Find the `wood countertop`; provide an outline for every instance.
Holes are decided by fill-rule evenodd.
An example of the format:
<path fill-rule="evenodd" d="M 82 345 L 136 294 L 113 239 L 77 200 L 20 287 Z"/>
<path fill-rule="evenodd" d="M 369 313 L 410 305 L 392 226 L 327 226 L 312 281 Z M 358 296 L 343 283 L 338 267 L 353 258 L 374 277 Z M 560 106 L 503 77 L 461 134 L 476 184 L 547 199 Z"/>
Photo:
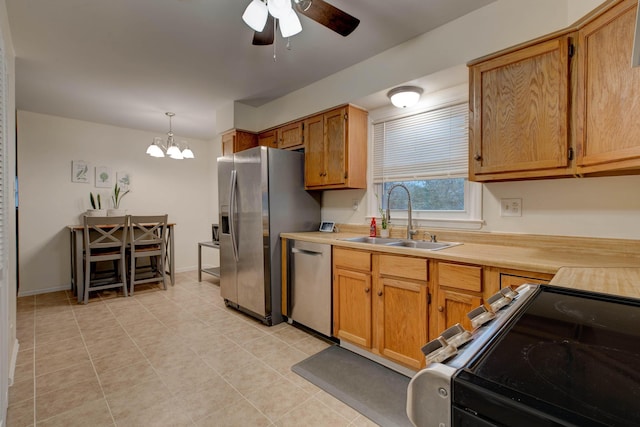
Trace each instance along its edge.
<path fill-rule="evenodd" d="M 558 271 L 550 283 L 551 285 L 617 295 L 633 298 L 640 299 L 640 267 L 630 268 L 607 267 L 582 268 L 562 267 Z"/>
<path fill-rule="evenodd" d="M 525 237 L 520 238 L 527 245 L 519 246 L 505 239 L 506 244 L 497 244 L 494 236 L 488 236 L 489 244 L 478 243 L 477 232 L 470 243 L 466 241 L 461 245 L 435 251 L 420 249 L 351 242 L 340 239 L 367 235 L 363 233 L 343 232 L 334 233 L 318 232 L 299 232 L 297 233 L 281 233 L 282 238 L 329 244 L 336 246 L 434 259 L 512 269 L 518 269 L 541 273 L 556 274 L 562 267 L 581 267 L 586 270 L 596 268 L 619 268 L 626 272 L 626 268 L 640 268 L 640 253 L 628 250 L 630 246 L 638 246 L 635 241 L 624 241 L 620 244 L 613 240 L 610 250 L 597 243 L 590 246 L 586 238 L 563 238 L 567 240 L 555 245 L 543 240 L 549 240 L 543 236 L 539 245 L 531 244 L 532 240 Z M 453 241 L 443 237 L 442 241 Z M 629 277 L 621 273 L 619 277 Z M 635 280 L 639 287 L 640 281 Z"/>

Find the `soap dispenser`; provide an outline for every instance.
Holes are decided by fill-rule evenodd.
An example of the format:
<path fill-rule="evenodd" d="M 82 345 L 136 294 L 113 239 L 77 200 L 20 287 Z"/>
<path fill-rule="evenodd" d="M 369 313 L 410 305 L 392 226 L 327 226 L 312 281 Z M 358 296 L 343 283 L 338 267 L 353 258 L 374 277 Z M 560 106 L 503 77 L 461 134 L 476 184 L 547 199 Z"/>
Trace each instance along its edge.
<path fill-rule="evenodd" d="M 370 237 L 376 237 L 376 221 L 375 217 L 373 218 L 372 218 L 370 226 Z"/>

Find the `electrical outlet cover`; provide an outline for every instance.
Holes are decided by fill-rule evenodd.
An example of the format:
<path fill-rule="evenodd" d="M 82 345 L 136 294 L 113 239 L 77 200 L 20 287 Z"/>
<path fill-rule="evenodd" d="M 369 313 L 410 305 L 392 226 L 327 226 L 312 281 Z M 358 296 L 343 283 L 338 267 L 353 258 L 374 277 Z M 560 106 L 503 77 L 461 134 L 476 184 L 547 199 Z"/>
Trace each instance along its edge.
<path fill-rule="evenodd" d="M 522 216 L 522 198 L 510 198 L 508 199 L 501 199 L 501 216 L 505 217 L 508 216 L 514 217 L 518 217 Z"/>

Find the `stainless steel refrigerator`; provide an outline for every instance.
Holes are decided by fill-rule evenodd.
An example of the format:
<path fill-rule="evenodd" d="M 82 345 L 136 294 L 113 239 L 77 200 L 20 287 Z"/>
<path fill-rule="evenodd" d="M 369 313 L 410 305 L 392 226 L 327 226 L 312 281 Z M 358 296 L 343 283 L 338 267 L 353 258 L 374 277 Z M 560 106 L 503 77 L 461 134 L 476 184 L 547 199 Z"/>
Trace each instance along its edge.
<path fill-rule="evenodd" d="M 281 295 L 281 251 L 280 232 L 317 231 L 320 223 L 320 195 L 304 191 L 304 153 L 263 147 L 257 147 L 217 159 L 218 172 L 220 229 L 220 280 L 221 294 L 227 306 L 233 307 L 257 318 L 267 325 L 273 325 L 282 322 Z"/>

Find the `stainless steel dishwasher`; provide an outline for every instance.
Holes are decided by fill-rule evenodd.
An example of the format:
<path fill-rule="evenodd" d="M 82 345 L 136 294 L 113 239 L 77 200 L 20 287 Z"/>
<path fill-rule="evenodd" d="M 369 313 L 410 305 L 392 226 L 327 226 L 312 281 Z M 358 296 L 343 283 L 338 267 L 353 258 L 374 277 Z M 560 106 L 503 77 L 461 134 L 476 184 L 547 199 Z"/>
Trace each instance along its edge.
<path fill-rule="evenodd" d="M 290 263 L 290 280 L 288 292 L 289 318 L 296 322 L 328 336 L 332 335 L 332 322 L 331 245 L 294 240 L 291 244 Z"/>

